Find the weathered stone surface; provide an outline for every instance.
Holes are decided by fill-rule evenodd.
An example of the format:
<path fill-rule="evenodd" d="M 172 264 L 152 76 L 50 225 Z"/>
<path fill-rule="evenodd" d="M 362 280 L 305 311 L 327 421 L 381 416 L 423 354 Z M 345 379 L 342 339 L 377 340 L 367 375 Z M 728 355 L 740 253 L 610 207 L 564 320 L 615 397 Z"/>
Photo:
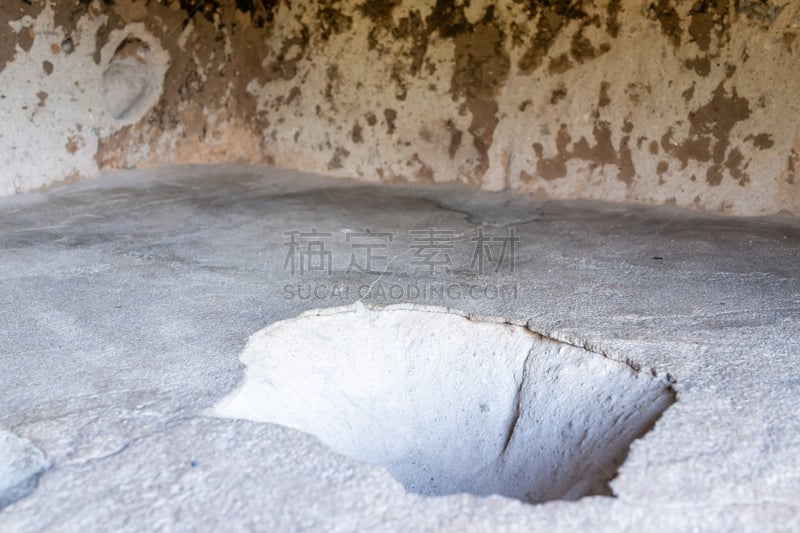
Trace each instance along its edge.
<path fill-rule="evenodd" d="M 348 0 L 317 2 L 263 2 L 148 0 L 33 2 L 0 7 L 0 92 L 3 96 L 0 119 L 16 129 L 0 136 L 0 152 L 8 154 L 9 172 L 0 184 L 5 195 L 94 174 L 101 169 L 164 164 L 234 161 L 273 165 L 371 181 L 461 181 L 492 190 L 509 189 L 542 198 L 587 198 L 676 205 L 735 214 L 800 213 L 800 190 L 795 161 L 800 139 L 794 118 L 800 114 L 800 5 L 795 2 L 634 0 L 531 2 L 445 2 Z M 130 64 L 124 76 L 112 62 L 120 44 L 127 40 L 146 42 L 150 55 L 145 64 Z M 102 106 L 110 85 L 132 94 Z M 135 99 L 139 107 L 124 121 L 118 119 Z M 50 94 L 42 106 L 35 96 L 40 90 Z"/>
<path fill-rule="evenodd" d="M 645 434 L 675 399 L 670 380 L 649 369 L 636 368 L 579 347 L 549 339 L 500 318 L 480 320 L 443 307 L 402 304 L 370 308 L 361 304 L 312 310 L 294 318 L 273 324 L 251 336 L 239 359 L 247 366 L 244 382 L 209 411 L 210 415 L 279 424 L 314 435 L 335 451 L 368 463 L 383 466 L 410 491 L 427 495 L 477 494 L 505 496 L 532 503 L 610 494 L 609 481 L 615 477 L 631 443 Z"/>
<path fill-rule="evenodd" d="M 535 202 L 511 192 L 490 194 L 455 185 L 384 187 L 281 171 L 226 167 L 127 172 L 46 192 L 0 198 L 0 426 L 35 443 L 53 464 L 31 494 L 0 511 L 0 529 L 24 532 L 55 528 L 61 531 L 266 530 L 534 531 L 707 530 L 793 531 L 800 529 L 800 309 L 800 224 L 795 216 L 742 220 L 670 208 L 575 202 Z M 678 398 L 644 437 L 634 442 L 611 487 L 614 495 L 529 506 L 508 498 L 462 495 L 428 498 L 408 492 L 383 469 L 338 455 L 307 434 L 273 425 L 208 417 L 204 413 L 237 387 L 246 372 L 238 358 L 251 334 L 312 309 L 349 305 L 359 300 L 370 306 L 397 303 L 455 308 L 478 321 L 497 316 L 553 339 L 603 355 L 608 363 L 671 379 Z M 293 275 L 287 264 L 287 230 L 331 232 L 326 246 L 336 260 L 332 270 Z M 515 270 L 483 275 L 471 268 L 472 237 L 479 229 L 493 235 L 506 235 L 513 226 L 519 239 Z M 452 230 L 451 273 L 415 269 L 410 231 L 433 227 Z M 376 251 L 393 275 L 347 272 L 352 249 L 345 238 L 365 228 L 395 233 L 390 249 Z M 455 287 L 437 294 L 392 296 L 392 286 Z M 505 296 L 469 288 L 492 285 L 517 287 Z M 331 382 L 342 369 L 331 354 Z M 496 357 L 484 352 L 486 365 L 496 364 Z"/>
<path fill-rule="evenodd" d="M 16 501 L 25 497 L 35 490 L 38 479 L 49 466 L 44 454 L 33 443 L 10 432 L 0 429 L 0 510 Z"/>

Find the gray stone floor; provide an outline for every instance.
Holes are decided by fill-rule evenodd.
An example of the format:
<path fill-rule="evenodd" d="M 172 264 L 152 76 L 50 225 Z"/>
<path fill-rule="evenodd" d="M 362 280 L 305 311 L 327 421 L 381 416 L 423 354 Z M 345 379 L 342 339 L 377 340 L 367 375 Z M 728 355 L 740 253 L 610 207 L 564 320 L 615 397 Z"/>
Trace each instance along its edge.
<path fill-rule="evenodd" d="M 0 529 L 7 531 L 68 530 L 450 530 L 546 527 L 556 529 L 800 529 L 800 220 L 787 217 L 745 220 L 693 214 L 670 208 L 642 208 L 609 204 L 542 202 L 454 187 L 379 187 L 288 172 L 228 166 L 131 171 L 44 193 L 0 199 L 0 427 L 34 443 L 51 464 L 32 493 L 0 511 Z M 614 495 L 532 505 L 498 497 L 453 496 L 428 498 L 408 493 L 382 469 L 336 455 L 308 435 L 273 425 L 206 417 L 203 412 L 236 386 L 243 374 L 238 357 L 249 335 L 273 322 L 313 308 L 344 305 L 361 299 L 372 304 L 408 302 L 451 307 L 479 316 L 498 316 L 525 323 L 534 330 L 674 378 L 678 400 L 643 439 L 636 441 L 612 486 Z M 298 270 L 323 256 L 294 255 L 287 232 L 316 230 L 330 235 L 299 241 L 302 248 L 319 239 L 330 253 L 331 273 Z M 477 228 L 498 239 L 516 232 L 515 267 L 498 260 L 500 240 L 490 242 L 484 277 L 472 263 Z M 372 270 L 392 270 L 384 275 L 347 271 L 351 259 L 363 266 L 366 252 L 346 236 L 366 229 L 393 234 L 385 249 L 374 248 Z M 424 231 L 436 227 L 442 248 L 423 248 Z M 429 265 L 450 253 L 450 265 Z"/>

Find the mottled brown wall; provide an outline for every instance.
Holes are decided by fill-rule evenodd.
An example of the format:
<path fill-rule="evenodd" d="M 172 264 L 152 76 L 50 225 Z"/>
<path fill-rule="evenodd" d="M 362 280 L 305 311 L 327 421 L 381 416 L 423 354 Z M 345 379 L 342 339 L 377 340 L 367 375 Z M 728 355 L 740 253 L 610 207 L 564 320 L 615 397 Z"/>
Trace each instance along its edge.
<path fill-rule="evenodd" d="M 641 0 L 460 2 L 382 1 L 196 0 L 36 1 L 6 1 L 0 9 L 0 117 L 7 126 L 0 136 L 0 150 L 7 155 L 8 170 L 0 180 L 0 192 L 11 193 L 90 175 L 104 169 L 162 164 L 237 161 L 281 166 L 373 181 L 462 181 L 490 190 L 511 189 L 543 198 L 580 198 L 672 204 L 735 214 L 800 213 L 800 2 L 761 0 Z"/>

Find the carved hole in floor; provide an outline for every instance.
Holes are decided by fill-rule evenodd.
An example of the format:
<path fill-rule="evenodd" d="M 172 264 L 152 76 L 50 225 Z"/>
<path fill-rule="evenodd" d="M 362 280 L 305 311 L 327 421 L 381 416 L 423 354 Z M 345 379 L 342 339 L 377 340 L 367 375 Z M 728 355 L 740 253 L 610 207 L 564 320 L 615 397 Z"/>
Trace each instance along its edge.
<path fill-rule="evenodd" d="M 479 495 L 497 494 L 532 503 L 610 493 L 609 481 L 614 477 L 632 442 L 646 433 L 676 398 L 668 380 L 578 347 L 542 337 L 524 327 L 498 321 L 479 321 L 445 309 L 400 306 L 372 309 L 359 305 L 316 311 L 272 325 L 252 336 L 240 358 L 247 368 L 242 384 L 210 410 L 211 415 L 274 423 L 312 434 L 336 452 L 386 468 L 407 490 L 426 495 L 447 495 L 464 492 Z"/>

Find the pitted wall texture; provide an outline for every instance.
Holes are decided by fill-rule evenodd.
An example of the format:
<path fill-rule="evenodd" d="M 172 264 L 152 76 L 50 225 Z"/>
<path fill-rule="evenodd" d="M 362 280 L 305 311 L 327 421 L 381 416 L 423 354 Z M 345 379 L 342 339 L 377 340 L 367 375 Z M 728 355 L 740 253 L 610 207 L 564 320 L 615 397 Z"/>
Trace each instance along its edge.
<path fill-rule="evenodd" d="M 89 176 L 106 169 L 176 163 L 250 162 L 374 181 L 464 182 L 490 190 L 511 189 L 543 198 L 584 198 L 682 206 L 748 216 L 800 209 L 800 2 L 763 0 L 434 1 L 162 0 L 70 1 L 16 0 L 0 4 L 0 151 L 7 163 L 0 179 L 0 193 L 10 194 Z"/>

